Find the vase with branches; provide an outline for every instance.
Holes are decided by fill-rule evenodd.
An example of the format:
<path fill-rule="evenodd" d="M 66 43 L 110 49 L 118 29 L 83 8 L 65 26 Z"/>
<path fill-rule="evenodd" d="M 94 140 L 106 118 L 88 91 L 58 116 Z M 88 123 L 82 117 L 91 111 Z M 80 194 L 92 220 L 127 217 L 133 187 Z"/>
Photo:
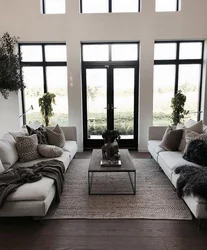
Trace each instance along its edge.
<path fill-rule="evenodd" d="M 40 110 L 42 115 L 46 126 L 48 126 L 50 121 L 50 118 L 54 115 L 53 108 L 52 104 L 55 104 L 55 99 L 56 95 L 53 93 L 48 92 L 46 93 L 40 98 L 39 98 L 38 102 L 39 100 L 39 104 Z"/>

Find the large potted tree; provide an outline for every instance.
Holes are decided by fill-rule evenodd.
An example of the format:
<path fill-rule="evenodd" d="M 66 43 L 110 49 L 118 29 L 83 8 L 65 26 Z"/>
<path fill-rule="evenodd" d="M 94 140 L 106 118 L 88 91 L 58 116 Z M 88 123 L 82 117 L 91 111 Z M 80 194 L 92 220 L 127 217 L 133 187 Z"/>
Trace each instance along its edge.
<path fill-rule="evenodd" d="M 50 119 L 54 114 L 52 104 L 55 104 L 55 99 L 56 95 L 52 93 L 48 92 L 46 93 L 40 98 L 39 99 L 39 104 L 40 110 L 44 120 L 46 126 L 50 125 L 49 124 Z"/>
<path fill-rule="evenodd" d="M 18 92 L 18 90 L 24 87 L 23 80 L 23 78 L 21 66 L 21 55 L 17 50 L 18 39 L 15 37 L 11 37 L 9 33 L 7 31 L 0 39 L 0 92 L 6 100 L 8 97 L 10 92 Z"/>
<path fill-rule="evenodd" d="M 189 110 L 185 110 L 184 108 L 186 100 L 186 96 L 183 94 L 181 90 L 179 90 L 176 94 L 171 100 L 171 107 L 173 110 L 171 116 L 171 120 L 172 118 L 173 125 L 177 125 L 178 123 L 182 123 L 182 119 L 187 115 L 189 114 Z"/>

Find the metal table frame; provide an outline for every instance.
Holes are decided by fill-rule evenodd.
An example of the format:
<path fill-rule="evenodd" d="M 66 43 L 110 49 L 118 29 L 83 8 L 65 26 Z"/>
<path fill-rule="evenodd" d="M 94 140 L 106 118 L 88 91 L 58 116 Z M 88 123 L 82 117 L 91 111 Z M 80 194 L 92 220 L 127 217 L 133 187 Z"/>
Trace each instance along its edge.
<path fill-rule="evenodd" d="M 109 171 L 97 171 L 93 170 L 93 171 L 88 170 L 88 194 L 91 195 L 135 195 L 136 193 L 136 170 L 132 170 L 114 171 L 110 171 L 110 167 L 109 166 Z M 112 172 L 110 173 L 115 173 L 119 172 L 120 173 L 124 172 L 128 173 L 128 174 L 130 181 L 132 189 L 132 191 L 126 192 L 93 192 L 92 191 L 93 177 L 94 173 L 102 173 L 107 173 Z M 134 176 L 133 177 L 131 176 L 132 172 Z"/>

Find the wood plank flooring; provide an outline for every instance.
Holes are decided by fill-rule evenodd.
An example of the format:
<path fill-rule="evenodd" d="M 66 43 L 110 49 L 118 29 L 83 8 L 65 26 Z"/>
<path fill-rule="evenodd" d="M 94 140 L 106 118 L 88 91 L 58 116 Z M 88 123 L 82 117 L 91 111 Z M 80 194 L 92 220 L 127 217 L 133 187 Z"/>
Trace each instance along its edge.
<path fill-rule="evenodd" d="M 153 220 L 49 220 L 35 221 L 30 218 L 0 218 L 0 250 L 207 250 L 207 223 L 203 222 L 203 229 L 199 231 L 197 228 L 197 220 L 187 221 Z M 133 158 L 148 158 L 150 154 L 144 153 L 139 153 L 135 151 L 130 151 Z M 91 150 L 83 153 L 78 153 L 75 158 L 79 159 L 90 158 Z"/>

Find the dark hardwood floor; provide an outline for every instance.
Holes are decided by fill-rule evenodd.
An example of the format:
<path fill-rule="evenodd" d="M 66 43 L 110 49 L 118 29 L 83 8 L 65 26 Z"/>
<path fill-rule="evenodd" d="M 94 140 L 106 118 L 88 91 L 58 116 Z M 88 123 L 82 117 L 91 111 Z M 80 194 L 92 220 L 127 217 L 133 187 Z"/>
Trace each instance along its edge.
<path fill-rule="evenodd" d="M 35 221 L 30 218 L 0 218 L 0 250 L 70 250 L 156 250 L 207 250 L 207 222 L 203 223 L 202 231 L 197 229 L 197 222 L 195 219 L 191 221 L 150 220 L 49 220 Z M 145 153 L 139 153 L 135 151 L 130 151 L 133 158 L 149 158 L 149 154 Z M 86 152 L 77 154 L 75 158 L 79 159 L 90 158 L 91 150 Z"/>

